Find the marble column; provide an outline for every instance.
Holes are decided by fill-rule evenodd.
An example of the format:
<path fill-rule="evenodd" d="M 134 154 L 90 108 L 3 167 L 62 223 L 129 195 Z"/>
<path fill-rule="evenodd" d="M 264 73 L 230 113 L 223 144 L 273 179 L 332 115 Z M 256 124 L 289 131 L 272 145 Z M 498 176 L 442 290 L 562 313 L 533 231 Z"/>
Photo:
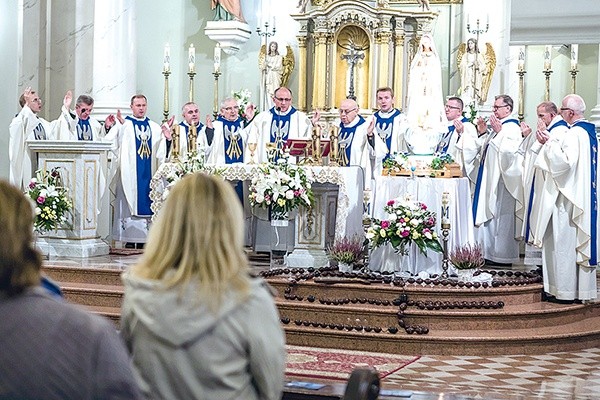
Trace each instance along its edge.
<path fill-rule="evenodd" d="M 306 69 L 307 61 L 307 49 L 306 36 L 297 36 L 298 44 L 299 48 L 298 51 L 299 55 L 298 57 L 299 61 L 297 65 L 298 65 L 298 87 L 299 85 L 298 94 L 298 108 L 302 111 L 307 111 L 307 93 L 306 89 L 307 79 L 307 67 Z"/>
<path fill-rule="evenodd" d="M 326 107 L 325 97 L 326 99 L 327 78 L 328 80 L 327 72 L 330 68 L 327 68 L 327 33 L 321 32 L 316 32 L 313 37 L 315 50 L 314 54 L 315 68 L 314 67 L 315 74 L 313 82 L 313 86 L 312 107 L 322 109 Z"/>
<path fill-rule="evenodd" d="M 94 2 L 94 38 L 93 91 L 95 114 L 96 118 L 103 119 L 109 114 L 114 113 L 118 109 L 125 113 L 129 112 L 130 97 L 136 92 L 136 32 L 134 20 L 135 14 L 134 0 L 104 0 Z"/>
<path fill-rule="evenodd" d="M 405 37 L 403 29 L 396 29 L 395 35 L 394 58 L 394 80 L 392 88 L 393 88 L 395 97 L 395 107 L 401 110 L 403 109 L 403 101 L 404 97 L 403 92 L 403 85 L 405 73 L 404 64 L 404 48 Z"/>

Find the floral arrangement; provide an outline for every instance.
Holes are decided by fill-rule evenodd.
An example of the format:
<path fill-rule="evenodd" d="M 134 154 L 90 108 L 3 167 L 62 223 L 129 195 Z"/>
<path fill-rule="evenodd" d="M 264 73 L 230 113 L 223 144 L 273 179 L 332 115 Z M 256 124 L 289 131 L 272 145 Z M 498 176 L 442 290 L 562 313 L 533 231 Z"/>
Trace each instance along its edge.
<path fill-rule="evenodd" d="M 388 214 L 388 219 L 382 220 L 374 219 L 371 225 L 367 230 L 367 238 L 374 248 L 378 247 L 387 243 L 391 244 L 397 252 L 404 255 L 408 252 L 407 245 L 414 243 L 418 246 L 419 250 L 425 255 L 428 248 L 439 253 L 443 251 L 436 231 L 435 233 L 436 219 L 436 213 L 429 210 L 425 204 L 417 201 L 412 201 L 408 198 L 404 199 L 397 199 L 389 200 L 383 210 Z"/>
<path fill-rule="evenodd" d="M 430 168 L 434 170 L 442 170 L 445 166 L 454 162 L 454 160 L 451 155 L 447 153 L 439 154 L 435 153 L 437 154 L 434 154 L 434 158 L 430 161 Z"/>
<path fill-rule="evenodd" d="M 205 165 L 205 158 L 204 151 L 200 151 L 197 153 L 187 155 L 183 158 L 173 163 L 173 167 L 166 174 L 163 178 L 167 181 L 167 185 L 164 190 L 162 196 L 162 200 L 164 201 L 168 195 L 172 187 L 181 179 L 188 174 L 200 172 L 203 172 L 207 174 L 211 174 L 220 175 L 221 171 L 214 167 Z"/>
<path fill-rule="evenodd" d="M 351 238 L 345 237 L 335 241 L 335 242 L 328 250 L 329 257 L 333 260 L 343 263 L 349 264 L 353 264 L 361 259 L 365 251 L 364 240 L 356 235 Z"/>
<path fill-rule="evenodd" d="M 237 102 L 239 109 L 239 116 L 245 120 L 247 120 L 245 112 L 247 106 L 251 104 L 251 92 L 247 89 L 241 89 L 238 91 L 232 91 L 232 96 Z"/>
<path fill-rule="evenodd" d="M 473 124 L 477 123 L 475 121 L 477 117 L 477 111 L 475 107 L 475 105 L 472 101 L 472 103 L 468 104 L 468 111 L 463 111 L 463 116 L 467 118 L 472 124 Z"/>
<path fill-rule="evenodd" d="M 468 245 L 458 246 L 449 254 L 449 260 L 454 267 L 459 270 L 464 270 L 480 268 L 485 265 L 482 248 L 480 244 L 473 245 L 467 244 Z"/>
<path fill-rule="evenodd" d="M 57 168 L 53 168 L 50 172 L 42 170 L 36 171 L 36 177 L 32 178 L 25 193 L 35 204 L 35 217 L 34 226 L 35 230 L 41 233 L 55 230 L 61 225 L 67 223 L 67 214 L 70 214 L 73 206 L 72 202 L 68 194 L 68 188 L 63 187 L 59 172 Z"/>
<path fill-rule="evenodd" d="M 390 169 L 396 168 L 403 169 L 410 169 L 410 165 L 408 157 L 408 154 L 404 153 L 393 153 L 392 155 L 384 160 L 382 164 L 383 168 Z"/>
<path fill-rule="evenodd" d="M 310 207 L 313 200 L 313 193 L 311 187 L 314 178 L 311 172 L 299 166 L 287 162 L 287 158 L 283 157 L 278 159 L 276 163 L 271 163 L 261 164 L 258 168 L 258 172 L 252 179 L 249 191 L 250 191 L 249 198 L 251 205 L 263 208 L 270 208 L 273 215 L 282 216 L 300 206 Z"/>

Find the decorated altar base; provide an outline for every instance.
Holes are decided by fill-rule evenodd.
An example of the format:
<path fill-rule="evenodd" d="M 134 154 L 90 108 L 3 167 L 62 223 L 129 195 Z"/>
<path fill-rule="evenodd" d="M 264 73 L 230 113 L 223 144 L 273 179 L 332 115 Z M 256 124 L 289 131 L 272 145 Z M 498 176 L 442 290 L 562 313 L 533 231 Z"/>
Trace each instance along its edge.
<path fill-rule="evenodd" d="M 315 204 L 310 211 L 301 208 L 294 221 L 293 240 L 289 241 L 290 245 L 288 249 L 291 253 L 287 258 L 287 264 L 296 267 L 319 267 L 327 265 L 326 249 L 336 238 L 351 237 L 362 233 L 363 195 L 362 172 L 359 167 L 320 167 L 304 166 L 314 175 Z M 245 229 L 253 238 L 254 251 L 263 252 L 270 251 L 271 226 L 268 220 L 266 210 L 254 210 L 256 214 L 262 215 L 261 219 L 253 216 L 251 225 L 246 219 Z M 152 209 L 156 215 L 160 210 L 170 183 L 166 177 L 173 176 L 178 166 L 174 163 L 165 163 L 159 167 L 151 182 Z M 250 164 L 213 165 L 207 169 L 209 173 L 216 172 L 228 181 L 249 181 L 259 173 L 258 165 Z"/>
<path fill-rule="evenodd" d="M 395 198 L 409 196 L 412 200 L 424 202 L 429 209 L 436 212 L 438 217 L 436 230 L 441 239 L 441 218 L 442 194 L 447 191 L 449 198 L 449 216 L 450 228 L 448 240 L 448 252 L 458 245 L 475 244 L 474 226 L 472 216 L 472 205 L 469 178 L 437 178 L 417 177 L 413 178 L 386 176 L 377 177 L 377 189 L 373 205 L 373 218 L 387 219 L 384 207 L 388 201 Z M 424 270 L 430 274 L 438 274 L 442 272 L 443 254 L 427 250 L 426 254 L 419 253 L 417 246 L 411 246 L 408 255 L 403 256 L 396 253 L 389 244 L 372 250 L 369 266 L 371 270 L 386 272 L 405 271 L 416 274 Z"/>
<path fill-rule="evenodd" d="M 49 171 L 55 168 L 59 171 L 64 187 L 68 188 L 69 194 L 72 198 L 73 208 L 69 222 L 70 228 L 65 227 L 39 235 L 36 244 L 42 253 L 47 256 L 70 257 L 77 257 L 82 258 L 109 254 L 109 246 L 98 237 L 97 231 L 99 223 L 98 218 L 99 201 L 104 185 L 103 172 L 106 168 L 106 153 L 111 147 L 110 143 L 80 141 L 28 141 L 28 147 L 38 155 L 37 169 Z"/>

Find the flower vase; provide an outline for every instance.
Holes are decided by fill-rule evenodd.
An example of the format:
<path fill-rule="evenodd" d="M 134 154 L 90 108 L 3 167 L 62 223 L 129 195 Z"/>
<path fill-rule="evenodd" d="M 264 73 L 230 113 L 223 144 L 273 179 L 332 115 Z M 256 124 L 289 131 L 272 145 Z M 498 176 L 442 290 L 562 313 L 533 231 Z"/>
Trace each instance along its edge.
<path fill-rule="evenodd" d="M 287 212 L 279 212 L 272 210 L 270 218 L 271 231 L 270 250 L 270 268 L 272 269 L 285 268 L 288 249 L 288 237 L 289 221 Z"/>
<path fill-rule="evenodd" d="M 457 269 L 458 282 L 459 281 L 465 282 L 469 282 L 473 281 L 473 280 L 475 269 Z"/>
<path fill-rule="evenodd" d="M 415 267 L 417 252 L 417 246 L 413 243 L 411 243 L 406 245 L 404 252 L 396 251 L 397 257 L 397 261 L 395 266 L 394 275 L 401 278 L 409 278 L 415 274 L 416 274 L 416 265 Z"/>
<path fill-rule="evenodd" d="M 340 272 L 352 272 L 353 270 L 353 269 L 352 265 L 344 262 L 338 262 L 338 268 Z"/>

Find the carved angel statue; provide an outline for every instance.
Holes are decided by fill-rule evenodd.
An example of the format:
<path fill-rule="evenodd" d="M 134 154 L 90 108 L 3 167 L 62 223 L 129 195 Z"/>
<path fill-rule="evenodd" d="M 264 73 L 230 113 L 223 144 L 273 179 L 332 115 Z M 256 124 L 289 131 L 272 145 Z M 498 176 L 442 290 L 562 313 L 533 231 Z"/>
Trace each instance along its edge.
<path fill-rule="evenodd" d="M 286 56 L 282 56 L 279 52 L 278 47 L 278 43 L 272 40 L 269 44 L 269 51 L 267 52 L 264 44 L 263 46 L 262 44 L 259 55 L 259 66 L 263 74 L 263 87 L 265 87 L 268 98 L 272 98 L 276 89 L 282 86 L 286 86 L 295 64 L 293 52 L 291 46 L 287 46 Z"/>
<path fill-rule="evenodd" d="M 487 42 L 485 52 L 480 52 L 476 38 L 470 38 L 467 42 L 460 45 L 457 55 L 457 64 L 461 80 L 461 85 L 458 93 L 466 104 L 482 104 L 486 101 L 496 63 L 496 56 L 491 43 Z"/>

